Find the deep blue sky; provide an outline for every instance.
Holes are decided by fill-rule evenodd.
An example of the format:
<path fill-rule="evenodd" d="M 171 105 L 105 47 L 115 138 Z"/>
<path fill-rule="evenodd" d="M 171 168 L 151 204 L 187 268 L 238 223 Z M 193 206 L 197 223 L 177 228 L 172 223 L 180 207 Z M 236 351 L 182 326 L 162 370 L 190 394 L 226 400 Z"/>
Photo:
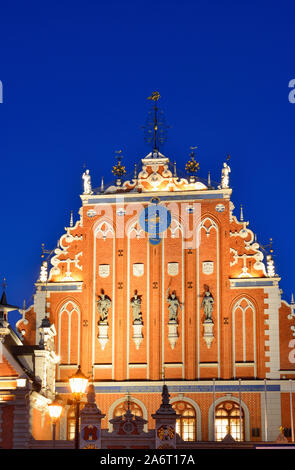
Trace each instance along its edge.
<path fill-rule="evenodd" d="M 288 82 L 295 77 L 295 60 L 294 1 L 149 0 L 101 1 L 52 1 L 2 1 L 0 13 L 0 79 L 3 84 L 3 102 L 0 106 L 1 210 L 1 239 L 0 276 L 7 278 L 8 302 L 22 305 L 24 297 L 29 304 L 40 269 L 41 242 L 52 249 L 68 223 L 72 208 L 76 219 L 80 203 L 83 163 L 90 169 L 94 186 L 99 186 L 101 174 L 107 181 L 112 179 L 111 170 L 115 150 L 122 149 L 126 166 L 132 170 L 134 162 L 148 153 L 141 127 L 144 123 L 149 105 L 146 97 L 158 89 L 170 128 L 167 142 L 162 151 L 184 169 L 190 146 L 197 145 L 201 176 L 206 177 L 209 169 L 214 180 L 219 180 L 222 163 L 227 153 L 231 155 L 233 198 L 238 215 L 240 204 L 244 205 L 244 216 L 262 244 L 268 243 L 269 237 L 273 237 L 277 272 L 282 276 L 281 286 L 287 301 L 295 288 L 294 277 L 295 254 L 293 244 L 294 235 L 295 105 L 288 101 Z"/>

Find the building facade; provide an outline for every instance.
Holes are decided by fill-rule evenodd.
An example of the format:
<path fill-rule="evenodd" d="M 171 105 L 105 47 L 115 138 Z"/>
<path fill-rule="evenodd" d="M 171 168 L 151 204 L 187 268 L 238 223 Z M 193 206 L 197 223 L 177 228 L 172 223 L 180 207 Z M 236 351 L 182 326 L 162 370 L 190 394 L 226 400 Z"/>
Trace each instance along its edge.
<path fill-rule="evenodd" d="M 58 427 L 58 440 L 69 441 L 74 437 L 74 408 L 67 404 L 70 397 L 68 380 L 80 364 L 82 372 L 91 378 L 99 408 L 105 416 L 102 420 L 102 430 L 112 432 L 114 418 L 124 415 L 128 406 L 133 414 L 145 420 L 144 431 L 148 433 L 155 425 L 152 415 L 160 407 L 163 379 L 169 388 L 170 402 L 178 416 L 176 430 L 186 446 L 196 441 L 221 441 L 229 432 L 235 440 L 249 442 L 274 441 L 283 425 L 287 439 L 292 440 L 292 418 L 294 398 L 292 386 L 295 370 L 295 321 L 294 304 L 282 300 L 271 249 L 267 252 L 259 243 L 242 214 L 235 214 L 230 185 L 230 168 L 227 162 L 222 166 L 220 183 L 214 184 L 197 176 L 198 165 L 193 152 L 187 166 L 188 176 L 179 176 L 176 166 L 156 148 L 144 158 L 131 179 L 125 178 L 125 170 L 120 157 L 113 169 L 116 179 L 112 185 L 93 189 L 88 169 L 83 175 L 84 190 L 78 219 L 74 222 L 72 218 L 53 253 L 43 262 L 32 305 L 25 309 L 17 327 L 21 337 L 4 355 L 0 377 L 1 391 L 12 372 L 7 370 L 9 361 L 18 361 L 23 375 L 23 364 L 38 378 L 39 390 L 27 391 L 27 400 L 36 402 L 30 413 L 29 431 L 35 440 L 50 439 L 51 429 L 46 408 L 57 392 L 65 408 Z M 2 398 L 0 405 L 2 428 L 5 416 L 13 413 Z M 3 334 L 3 351 L 9 336 Z M 13 440 L 2 437 L 2 446 Z M 11 385 L 10 394 L 19 393 Z"/>

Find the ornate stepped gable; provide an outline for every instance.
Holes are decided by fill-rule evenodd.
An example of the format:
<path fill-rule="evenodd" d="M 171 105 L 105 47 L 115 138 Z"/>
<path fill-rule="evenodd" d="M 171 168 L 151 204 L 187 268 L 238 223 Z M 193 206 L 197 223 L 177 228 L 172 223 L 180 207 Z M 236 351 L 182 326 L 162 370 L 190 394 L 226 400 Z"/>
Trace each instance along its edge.
<path fill-rule="evenodd" d="M 230 224 L 230 278 L 255 277 L 267 277 L 265 265 L 263 262 L 264 256 L 258 243 L 254 241 L 254 234 L 248 227 L 249 222 L 239 221 L 233 215 Z"/>
<path fill-rule="evenodd" d="M 116 446 L 123 435 L 144 439 L 150 434 L 141 431 L 156 428 L 157 448 L 169 448 L 177 446 L 176 432 L 184 440 L 212 441 L 216 429 L 216 440 L 226 437 L 225 420 L 232 425 L 231 434 L 234 439 L 275 440 L 280 425 L 289 426 L 289 379 L 295 378 L 295 302 L 281 301 L 280 277 L 276 274 L 271 247 L 261 246 L 241 213 L 240 218 L 234 215 L 234 206 L 231 200 L 230 166 L 224 161 L 221 171 L 220 183 L 213 183 L 209 173 L 207 181 L 199 177 L 199 165 L 192 147 L 185 175 L 159 151 L 158 117 L 156 104 L 151 136 L 154 146 L 131 177 L 127 177 L 120 150 L 112 172 L 116 179 L 109 186 L 103 180 L 99 189 L 92 188 L 90 170 L 84 171 L 79 217 L 74 225 L 72 216 L 54 251 L 43 250 L 48 256 L 42 263 L 33 304 L 22 312 L 23 316 L 17 325 L 27 352 L 34 349 L 35 368 L 40 376 L 41 395 L 49 401 L 55 386 L 66 410 L 59 427 L 64 440 L 70 435 L 71 411 L 68 405 L 68 378 L 75 373 L 78 365 L 92 379 L 91 398 L 81 417 L 85 445 L 100 445 L 100 429 L 87 411 L 94 410 L 96 398 L 105 416 L 101 423 L 103 434 Z M 132 408 L 122 418 L 117 414 L 127 394 L 132 396 Z M 161 405 L 159 400 L 163 378 L 169 382 L 170 398 L 164 385 Z M 265 429 L 264 400 L 267 394 L 268 430 Z M 7 325 L 3 324 L 2 336 L 7 334 Z M 237 423 L 243 422 L 243 430 L 239 432 Z M 106 432 L 110 422 L 114 432 Z M 177 423 L 171 426 L 170 414 Z M 150 99 L 159 100 L 156 92 Z M 239 412 L 232 417 L 229 410 Z"/>

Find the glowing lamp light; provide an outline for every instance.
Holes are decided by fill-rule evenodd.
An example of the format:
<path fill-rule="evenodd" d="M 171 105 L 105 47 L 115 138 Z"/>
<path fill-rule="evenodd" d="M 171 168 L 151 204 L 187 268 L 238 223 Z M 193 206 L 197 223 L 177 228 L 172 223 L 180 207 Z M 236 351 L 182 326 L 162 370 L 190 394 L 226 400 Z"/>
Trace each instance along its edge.
<path fill-rule="evenodd" d="M 24 388 L 26 385 L 26 379 L 24 378 L 18 378 L 16 382 L 17 382 L 17 387 Z"/>
<path fill-rule="evenodd" d="M 56 401 L 52 402 L 53 403 L 48 404 L 49 414 L 52 420 L 57 420 L 60 418 L 62 410 L 62 406 Z"/>
<path fill-rule="evenodd" d="M 85 393 L 88 383 L 88 379 L 81 371 L 81 369 L 79 365 L 77 371 L 74 375 L 69 378 L 69 380 L 71 391 L 78 398 L 81 394 Z"/>

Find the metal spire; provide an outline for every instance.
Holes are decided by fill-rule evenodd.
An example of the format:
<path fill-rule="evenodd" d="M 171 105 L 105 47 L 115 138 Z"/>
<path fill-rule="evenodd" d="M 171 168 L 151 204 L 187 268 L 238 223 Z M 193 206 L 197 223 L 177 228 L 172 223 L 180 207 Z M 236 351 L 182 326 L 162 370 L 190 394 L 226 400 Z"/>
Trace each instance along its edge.
<path fill-rule="evenodd" d="M 168 127 L 165 123 L 163 110 L 162 112 L 157 105 L 157 101 L 159 100 L 160 96 L 159 92 L 155 91 L 146 99 L 153 101 L 153 105 L 151 110 L 149 111 L 145 126 L 143 126 L 145 133 L 145 139 L 147 143 L 152 145 L 153 152 L 158 153 L 160 144 L 162 144 L 166 141 L 167 129 Z"/>

